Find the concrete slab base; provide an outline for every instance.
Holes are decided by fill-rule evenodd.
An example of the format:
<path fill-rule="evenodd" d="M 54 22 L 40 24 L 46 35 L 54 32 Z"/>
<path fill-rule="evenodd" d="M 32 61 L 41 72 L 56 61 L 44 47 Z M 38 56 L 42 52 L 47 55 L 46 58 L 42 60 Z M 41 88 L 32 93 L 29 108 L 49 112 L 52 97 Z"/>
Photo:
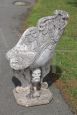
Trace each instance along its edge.
<path fill-rule="evenodd" d="M 30 88 L 28 87 L 22 88 L 24 87 L 17 87 L 17 88 L 13 90 L 13 93 L 15 97 L 17 104 L 22 105 L 20 106 L 30 107 L 28 106 L 42 105 L 47 104 L 51 101 L 53 97 L 52 94 L 49 89 L 41 88 L 40 93 L 40 97 L 32 98 L 28 98 L 27 96 L 30 92 Z"/>

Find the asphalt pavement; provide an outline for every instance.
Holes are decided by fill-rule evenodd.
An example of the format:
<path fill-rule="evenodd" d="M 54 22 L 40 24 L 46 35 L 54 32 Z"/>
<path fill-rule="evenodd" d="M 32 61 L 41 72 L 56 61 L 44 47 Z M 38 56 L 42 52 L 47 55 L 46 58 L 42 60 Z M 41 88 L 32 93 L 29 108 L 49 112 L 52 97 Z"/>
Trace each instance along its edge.
<path fill-rule="evenodd" d="M 73 115 L 69 107 L 66 103 L 61 95 L 59 90 L 53 84 L 50 88 L 50 89 L 53 94 L 53 102 L 52 100 L 49 104 L 40 106 L 31 107 L 27 108 L 17 105 L 14 97 L 12 91 L 14 89 L 14 85 L 12 81 L 13 73 L 12 75 L 11 69 L 7 60 L 5 56 L 6 52 L 10 49 L 16 44 L 19 39 L 20 34 L 18 30 L 18 29 L 20 25 L 22 20 L 24 20 L 24 16 L 27 16 L 28 12 L 30 9 L 30 7 L 24 6 L 16 6 L 13 4 L 14 0 L 0 0 L 0 115 Z M 35 0 L 25 0 L 23 1 L 28 1 L 32 6 L 35 2 Z"/>

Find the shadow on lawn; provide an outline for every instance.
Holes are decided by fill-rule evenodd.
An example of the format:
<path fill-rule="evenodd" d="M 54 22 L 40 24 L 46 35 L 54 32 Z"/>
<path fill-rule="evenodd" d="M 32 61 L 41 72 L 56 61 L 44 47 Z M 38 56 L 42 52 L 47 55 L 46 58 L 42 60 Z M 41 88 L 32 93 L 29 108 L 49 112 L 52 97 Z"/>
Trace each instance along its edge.
<path fill-rule="evenodd" d="M 67 1 L 67 4 L 69 4 L 73 6 L 73 7 L 77 7 L 77 0 L 75 0 L 69 1 L 71 0 Z"/>
<path fill-rule="evenodd" d="M 49 73 L 43 80 L 45 82 L 47 82 L 49 87 L 57 80 L 61 77 L 62 71 L 58 66 L 54 66 L 55 70 L 54 74 L 53 72 L 53 68 L 51 66 L 51 69 Z"/>

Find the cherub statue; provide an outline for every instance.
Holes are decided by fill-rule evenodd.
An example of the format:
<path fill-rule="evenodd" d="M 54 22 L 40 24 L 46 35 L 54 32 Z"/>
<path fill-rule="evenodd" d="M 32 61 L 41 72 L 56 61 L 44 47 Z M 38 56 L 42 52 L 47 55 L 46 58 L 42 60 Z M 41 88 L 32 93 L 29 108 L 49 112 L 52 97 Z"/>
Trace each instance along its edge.
<path fill-rule="evenodd" d="M 26 78 L 30 78 L 29 82 L 30 84 L 30 91 L 29 96 L 32 97 L 39 97 L 41 95 L 40 92 L 42 84 L 42 79 L 49 73 L 50 69 L 50 61 L 51 61 L 54 54 L 55 49 L 56 45 L 58 42 L 67 24 L 67 21 L 69 17 L 68 13 L 65 11 L 60 10 L 56 10 L 53 16 L 50 16 L 44 17 L 40 19 L 39 20 L 36 26 L 37 27 L 29 27 L 22 35 L 20 39 L 16 45 L 9 51 L 8 51 L 6 55 L 8 60 L 9 60 L 11 68 L 16 71 L 21 70 L 21 71 L 25 69 L 26 74 L 25 76 Z M 27 72 L 29 73 L 31 74 L 27 74 Z"/>

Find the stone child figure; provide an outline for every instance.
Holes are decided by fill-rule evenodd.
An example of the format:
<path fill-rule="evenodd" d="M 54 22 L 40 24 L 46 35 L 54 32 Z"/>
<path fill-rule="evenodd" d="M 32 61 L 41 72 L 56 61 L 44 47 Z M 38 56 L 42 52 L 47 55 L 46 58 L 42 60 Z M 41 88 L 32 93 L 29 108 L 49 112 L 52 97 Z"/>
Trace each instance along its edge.
<path fill-rule="evenodd" d="M 37 69 L 33 69 L 35 70 L 31 71 L 31 85 L 30 89 L 31 91 L 31 95 L 29 96 L 35 97 L 39 97 L 40 96 L 41 82 L 41 69 L 39 68 Z"/>
<path fill-rule="evenodd" d="M 28 81 L 30 88 L 30 97 L 40 97 L 40 104 L 45 103 L 45 100 L 43 103 L 41 99 L 42 95 L 43 96 L 45 97 L 46 95 L 48 99 L 47 92 L 48 91 L 47 89 L 45 94 L 44 90 L 45 92 L 45 87 L 43 91 L 42 88 L 43 81 L 42 83 L 42 81 L 45 76 L 49 73 L 50 69 L 51 61 L 55 51 L 55 48 L 64 31 L 65 27 L 66 27 L 69 16 L 67 12 L 65 11 L 60 10 L 56 10 L 54 13 L 54 15 L 52 16 L 42 17 L 44 18 L 39 19 L 37 24 L 36 27 L 31 27 L 26 30 L 22 35 L 20 39 L 16 45 L 11 50 L 7 52 L 6 56 L 10 63 L 11 68 L 14 70 L 19 71 L 19 70 L 23 71 L 25 68 L 25 74 L 23 73 L 21 74 L 24 74 L 27 81 L 28 79 Z M 16 98 L 17 100 L 17 95 L 18 94 L 14 93 Z M 25 101 L 25 105 L 26 105 L 27 102 Z M 23 81 L 22 83 L 22 88 L 23 86 Z M 26 87 L 26 83 L 25 81 L 25 85 Z M 22 98 L 24 94 L 23 93 Z M 35 101 L 36 102 L 39 100 Z M 44 99 L 46 100 L 46 98 Z M 25 100 L 27 99 L 23 99 Z M 30 104 L 29 102 L 28 104 Z M 34 105 L 36 105 L 35 103 Z M 28 102 L 28 99 L 27 100 Z M 33 101 L 32 102 L 33 104 Z"/>

